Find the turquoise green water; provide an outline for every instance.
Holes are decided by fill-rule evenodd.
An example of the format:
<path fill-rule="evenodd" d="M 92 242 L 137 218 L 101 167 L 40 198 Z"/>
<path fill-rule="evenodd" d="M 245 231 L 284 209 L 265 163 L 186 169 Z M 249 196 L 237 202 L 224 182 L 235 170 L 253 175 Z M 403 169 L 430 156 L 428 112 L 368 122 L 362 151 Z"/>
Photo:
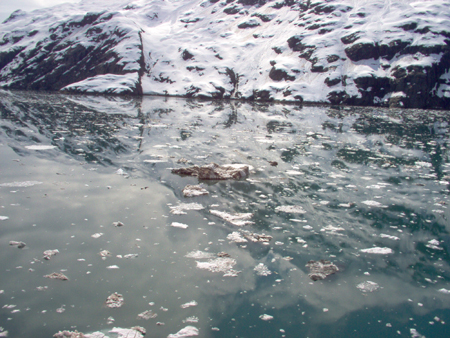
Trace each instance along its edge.
<path fill-rule="evenodd" d="M 0 327 L 11 337 L 50 337 L 60 330 L 77 330 L 84 333 L 107 332 L 114 327 L 130 328 L 137 325 L 147 328 L 147 337 L 166 337 L 189 325 L 195 326 L 203 337 L 445 337 L 450 322 L 449 215 L 450 172 L 448 111 L 394 110 L 375 108 L 305 107 L 271 104 L 208 102 L 158 98 L 129 99 L 112 97 L 47 95 L 1 91 L 0 96 Z M 250 177 L 239 181 L 202 182 L 209 195 L 186 199 L 181 192 L 186 185 L 199 183 L 197 178 L 172 175 L 170 168 L 211 163 L 244 163 L 251 166 Z M 213 255 L 225 251 L 234 261 L 235 278 L 196 267 L 207 259 L 185 257 L 196 250 Z M 340 271 L 314 283 L 308 276 L 308 260 L 330 260 Z M 238 227 L 210 213 L 210 209 L 230 213 L 251 213 L 252 224 Z M 233 242 L 228 235 L 242 231 L 273 236 L 269 244 Z M 105 301 L 114 291 L 124 295 L 124 305 L 116 309 L 106 308 Z M 201 203 L 202 210 L 186 210 L 182 216 L 170 211 L 181 203 Z M 300 206 L 306 213 L 297 214 L 281 212 L 277 206 Z M 69 281 L 52 280 L 42 277 L 53 272 L 64 272 Z M 374 292 L 364 292 L 356 286 L 369 281 L 379 287 Z M 145 321 L 137 316 L 150 309 L 158 316 Z M 254 269 L 262 263 L 272 274 L 260 275 Z M 59 250 L 50 260 L 43 260 L 44 250 Z M 8 243 L 12 240 L 27 243 L 22 250 Z M 103 260 L 99 253 L 106 249 L 112 254 Z M 170 226 L 174 222 L 185 224 L 187 228 Z M 197 306 L 180 307 L 194 300 Z M 259 317 L 265 314 L 274 317 L 268 321 Z M 125 223 L 121 228 L 112 224 L 118 221 Z M 189 164 L 178 163 L 183 157 Z"/>

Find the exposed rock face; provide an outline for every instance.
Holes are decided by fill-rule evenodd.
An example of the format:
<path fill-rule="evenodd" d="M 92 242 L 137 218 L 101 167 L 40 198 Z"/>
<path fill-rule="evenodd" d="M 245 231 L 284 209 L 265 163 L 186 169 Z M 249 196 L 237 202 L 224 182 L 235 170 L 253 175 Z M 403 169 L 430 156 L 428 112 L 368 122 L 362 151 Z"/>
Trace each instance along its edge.
<path fill-rule="evenodd" d="M 397 107 L 450 108 L 450 4 L 441 0 L 432 0 L 424 2 L 406 1 L 299 0 L 271 1 L 262 0 L 216 1 L 170 2 L 159 0 L 144 3 L 125 1 L 112 4 L 105 2 L 69 4 L 29 13 L 16 11 L 0 25 L 0 88 L 92 93 L 131 94 L 153 94 L 220 99 L 224 98 L 269 101 L 324 102 L 334 104 L 373 105 Z"/>
<path fill-rule="evenodd" d="M 181 175 L 192 176 L 197 176 L 201 180 L 219 180 L 236 179 L 240 179 L 248 177 L 249 173 L 249 167 L 244 165 L 233 165 L 221 166 L 215 163 L 210 164 L 205 166 L 195 166 L 186 168 L 172 169 L 172 173 Z"/>
<path fill-rule="evenodd" d="M 314 281 L 324 279 L 329 275 L 333 274 L 339 271 L 338 267 L 329 261 L 323 260 L 319 260 L 321 261 L 310 261 L 305 265 L 310 269 L 310 273 L 307 275 Z"/>

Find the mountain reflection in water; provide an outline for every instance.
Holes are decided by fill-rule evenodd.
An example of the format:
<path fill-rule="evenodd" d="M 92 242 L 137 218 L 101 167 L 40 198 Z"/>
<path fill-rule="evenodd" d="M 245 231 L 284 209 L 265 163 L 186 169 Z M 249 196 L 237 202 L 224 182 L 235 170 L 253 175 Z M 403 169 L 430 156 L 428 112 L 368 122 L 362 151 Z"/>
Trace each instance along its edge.
<path fill-rule="evenodd" d="M 448 148 L 450 111 L 398 110 L 361 107 L 321 107 L 221 101 L 200 101 L 157 97 L 129 98 L 94 96 L 78 96 L 0 91 L 0 223 L 1 235 L 0 326 L 12 337 L 48 337 L 62 329 L 87 333 L 121 327 L 144 326 L 149 337 L 166 337 L 190 325 L 198 328 L 200 337 L 366 337 L 369 329 L 370 337 L 444 336 L 450 321 L 449 217 L 450 161 Z M 209 195 L 187 198 L 181 192 L 186 185 L 199 183 L 196 177 L 182 177 L 172 174 L 170 169 L 212 163 L 243 163 L 251 166 L 250 177 L 240 181 L 202 181 Z M 306 263 L 323 259 L 333 262 L 340 270 L 323 280 L 311 281 Z M 235 278 L 203 268 L 218 257 L 238 274 Z M 241 228 L 217 216 L 224 213 L 252 214 L 250 221 Z M 108 296 L 115 292 L 124 296 L 124 305 L 116 310 L 103 307 Z M 62 271 L 69 281 L 48 280 L 42 276 Z M 251 234 L 273 236 L 270 242 L 251 242 Z M 42 259 L 44 250 L 59 250 L 50 260 Z M 151 310 L 152 318 L 145 320 L 137 315 Z M 9 242 L 26 243 L 20 250 Z M 180 205 L 181 214 L 170 212 Z M 235 242 L 235 238 L 247 238 L 247 242 Z"/>

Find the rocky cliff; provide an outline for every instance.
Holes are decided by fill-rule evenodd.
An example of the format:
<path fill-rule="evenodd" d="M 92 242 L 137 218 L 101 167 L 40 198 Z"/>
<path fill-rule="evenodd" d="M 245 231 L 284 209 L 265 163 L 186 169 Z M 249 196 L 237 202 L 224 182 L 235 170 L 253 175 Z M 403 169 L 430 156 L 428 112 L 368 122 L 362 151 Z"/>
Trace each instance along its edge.
<path fill-rule="evenodd" d="M 341 104 L 450 109 L 450 3 L 439 0 L 422 1 L 358 0 L 225 0 L 201 0 L 107 1 L 90 0 L 30 12 L 16 11 L 0 25 L 0 86 L 4 88 L 88 93 L 149 94 L 210 98 L 223 98 L 255 100 L 271 100 Z"/>

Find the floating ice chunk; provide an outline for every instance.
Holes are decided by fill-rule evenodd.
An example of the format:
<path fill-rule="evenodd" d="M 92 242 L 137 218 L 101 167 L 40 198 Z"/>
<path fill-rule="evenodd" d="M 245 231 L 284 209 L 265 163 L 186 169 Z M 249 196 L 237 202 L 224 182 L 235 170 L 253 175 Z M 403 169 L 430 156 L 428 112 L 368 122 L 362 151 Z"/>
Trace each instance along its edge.
<path fill-rule="evenodd" d="M 433 239 L 429 241 L 428 242 L 425 246 L 431 249 L 438 250 L 443 250 L 443 248 L 439 246 L 440 244 L 439 240 Z"/>
<path fill-rule="evenodd" d="M 53 249 L 55 250 L 48 250 L 44 251 L 43 256 L 44 259 L 46 260 L 50 260 L 52 256 L 53 256 L 59 253 L 59 250 L 57 249 Z"/>
<path fill-rule="evenodd" d="M 0 187 L 28 187 L 41 184 L 44 182 L 34 181 L 25 181 L 23 182 L 18 182 L 4 183 L 0 184 Z"/>
<path fill-rule="evenodd" d="M 127 254 L 122 257 L 128 259 L 133 259 L 138 257 L 138 254 Z"/>
<path fill-rule="evenodd" d="M 237 213 L 231 214 L 217 210 L 210 210 L 210 213 L 221 218 L 230 223 L 237 226 L 242 226 L 252 224 L 254 224 L 254 222 L 248 220 L 252 218 L 253 214 L 251 213 Z"/>
<path fill-rule="evenodd" d="M 234 277 L 238 275 L 238 271 L 233 270 L 234 265 L 236 264 L 236 260 L 228 257 L 220 257 L 215 259 L 211 259 L 205 262 L 196 261 L 197 265 L 197 268 L 202 269 L 208 270 L 212 272 L 220 272 L 224 273 L 224 277 Z"/>
<path fill-rule="evenodd" d="M 385 208 L 388 206 L 385 206 L 380 203 L 376 201 L 371 200 L 367 200 L 365 201 L 360 202 L 364 204 L 365 204 L 365 205 L 373 207 L 378 207 Z"/>
<path fill-rule="evenodd" d="M 290 205 L 288 206 L 279 206 L 275 208 L 275 211 L 283 212 L 288 213 L 304 214 L 307 212 L 301 207 L 303 206 L 294 205 Z"/>
<path fill-rule="evenodd" d="M 124 226 L 124 223 L 120 221 L 117 221 L 112 223 L 115 227 L 120 227 Z"/>
<path fill-rule="evenodd" d="M 267 276 L 272 274 L 272 273 L 268 268 L 267 266 L 262 263 L 259 263 L 259 264 L 255 266 L 254 271 L 256 271 L 256 274 L 260 276 Z"/>
<path fill-rule="evenodd" d="M 54 334 L 53 337 L 54 338 L 85 338 L 83 337 L 90 338 L 98 338 L 96 337 L 89 336 L 77 331 L 78 330 L 73 331 L 69 331 L 65 330 L 64 331 L 60 331 Z M 100 338 L 106 337 L 103 335 L 104 336 L 100 336 Z"/>
<path fill-rule="evenodd" d="M 146 331 L 145 329 L 137 326 L 130 329 L 118 328 L 113 328 L 113 329 L 108 332 L 110 333 L 117 334 L 117 338 L 144 338 Z M 107 337 L 105 336 L 105 338 L 109 338 Z"/>
<path fill-rule="evenodd" d="M 147 310 L 139 314 L 138 315 L 138 319 L 142 319 L 147 320 L 152 319 L 157 317 L 157 313 L 155 313 L 151 310 Z"/>
<path fill-rule="evenodd" d="M 115 173 L 118 175 L 125 176 L 128 174 L 122 169 L 120 167 Z"/>
<path fill-rule="evenodd" d="M 181 223 L 177 222 L 173 222 L 169 225 L 176 228 L 178 228 L 187 229 L 188 227 L 188 225 L 186 224 Z"/>
<path fill-rule="evenodd" d="M 259 316 L 260 319 L 265 321 L 269 321 L 273 319 L 274 317 L 270 315 L 266 314 L 263 314 Z"/>
<path fill-rule="evenodd" d="M 369 292 L 373 292 L 379 289 L 379 285 L 377 283 L 370 281 L 366 281 L 361 283 L 356 286 L 360 291 L 365 293 Z"/>
<path fill-rule="evenodd" d="M 108 257 L 110 257 L 112 255 L 111 252 L 110 252 L 107 250 L 101 250 L 103 251 L 99 252 L 99 254 L 102 258 L 104 260 Z"/>
<path fill-rule="evenodd" d="M 198 323 L 199 319 L 198 317 L 194 316 L 189 316 L 191 317 L 187 317 L 184 321 L 183 319 L 183 323 Z"/>
<path fill-rule="evenodd" d="M 108 266 L 107 269 L 119 269 L 119 266 L 115 265 L 110 265 L 112 266 Z"/>
<path fill-rule="evenodd" d="M 442 288 L 438 290 L 438 292 L 442 292 L 441 293 L 450 295 L 450 290 L 444 289 L 446 288 Z"/>
<path fill-rule="evenodd" d="M 374 248 L 361 249 L 360 251 L 365 253 L 378 254 L 383 254 L 381 255 L 388 254 L 392 254 L 393 252 L 394 251 L 390 248 L 384 247 L 372 247 Z"/>
<path fill-rule="evenodd" d="M 221 166 L 215 163 L 211 163 L 201 167 L 197 166 L 189 167 L 188 168 L 172 169 L 172 173 L 180 175 L 193 176 L 197 176 L 201 180 L 218 180 L 237 179 L 241 179 L 249 176 L 249 172 L 250 166 L 241 164 L 233 164 Z"/>
<path fill-rule="evenodd" d="M 114 292 L 114 293 L 107 297 L 107 299 L 105 303 L 106 306 L 110 308 L 118 308 L 122 306 L 124 302 L 124 299 L 122 295 L 116 292 Z"/>
<path fill-rule="evenodd" d="M 196 327 L 192 326 L 186 326 L 186 327 L 177 332 L 177 333 L 168 335 L 167 338 L 177 338 L 190 337 L 197 336 L 199 335 L 199 331 Z"/>
<path fill-rule="evenodd" d="M 63 304 L 61 307 L 56 309 L 56 312 L 59 313 L 63 313 L 65 311 L 65 307 Z"/>
<path fill-rule="evenodd" d="M 333 274 L 339 271 L 338 267 L 329 261 L 324 260 L 316 261 L 312 261 L 314 260 L 307 262 L 306 267 L 310 268 L 310 273 L 307 275 L 314 281 L 318 281 L 316 280 L 324 279 L 329 275 Z"/>
<path fill-rule="evenodd" d="M 199 250 L 195 250 L 185 255 L 185 257 L 189 258 L 200 259 L 209 259 L 214 257 L 214 254 L 208 252 L 204 252 Z"/>
<path fill-rule="evenodd" d="M 64 280 L 68 280 L 68 277 L 61 273 L 55 272 L 53 273 L 48 275 L 44 275 L 45 278 L 56 279 L 66 281 Z"/>
<path fill-rule="evenodd" d="M 19 241 L 11 241 L 10 240 L 9 245 L 13 246 L 17 246 L 20 249 L 24 248 L 26 245 L 26 243 Z"/>
<path fill-rule="evenodd" d="M 337 227 L 330 225 L 327 226 L 321 229 L 321 231 L 325 231 L 329 233 L 338 234 L 335 232 L 341 231 L 345 231 L 345 229 L 341 227 Z"/>
<path fill-rule="evenodd" d="M 26 149 L 33 150 L 48 150 L 56 148 L 56 146 L 48 145 L 31 145 L 29 146 L 25 146 Z"/>
<path fill-rule="evenodd" d="M 194 197 L 198 196 L 207 195 L 210 193 L 200 185 L 187 185 L 182 191 L 184 196 L 187 197 Z"/>
<path fill-rule="evenodd" d="M 425 336 L 424 336 L 417 331 L 416 329 L 412 328 L 410 328 L 410 330 L 411 338 L 425 338 Z"/>
<path fill-rule="evenodd" d="M 380 234 L 380 238 L 385 238 L 393 240 L 400 240 L 400 238 L 399 237 L 385 234 Z"/>
<path fill-rule="evenodd" d="M 9 219 L 9 217 L 5 216 L 1 216 L 0 214 L 0 220 L 3 221 Z"/>
<path fill-rule="evenodd" d="M 198 305 L 198 303 L 194 300 L 191 301 L 183 304 L 180 307 L 184 309 L 189 307 L 193 307 Z"/>
<path fill-rule="evenodd" d="M 287 175 L 294 176 L 304 175 L 304 172 L 302 172 L 294 170 L 287 170 L 286 173 Z"/>
<path fill-rule="evenodd" d="M 240 232 L 236 231 L 227 235 L 227 239 L 232 242 L 239 243 L 243 243 L 248 242 L 247 239 L 246 239 L 242 236 Z"/>
<path fill-rule="evenodd" d="M 204 206 L 202 204 L 196 203 L 182 203 L 176 206 L 172 206 L 170 207 L 171 211 L 169 211 L 173 214 L 177 215 L 181 215 L 188 214 L 184 211 L 195 210 L 200 210 L 204 209 Z"/>
<path fill-rule="evenodd" d="M 264 234 L 260 234 L 254 233 L 248 231 L 244 231 L 242 232 L 245 238 L 253 242 L 261 242 L 266 243 L 268 244 L 273 237 L 269 235 Z"/>
<path fill-rule="evenodd" d="M 96 239 L 104 235 L 103 233 L 96 233 L 92 235 L 91 236 L 91 237 Z"/>
<path fill-rule="evenodd" d="M 8 335 L 8 331 L 1 331 L 0 333 L 0 337 L 7 337 Z"/>
<path fill-rule="evenodd" d="M 341 203 L 337 206 L 345 208 L 349 208 L 355 205 L 353 204 L 355 203 Z"/>

